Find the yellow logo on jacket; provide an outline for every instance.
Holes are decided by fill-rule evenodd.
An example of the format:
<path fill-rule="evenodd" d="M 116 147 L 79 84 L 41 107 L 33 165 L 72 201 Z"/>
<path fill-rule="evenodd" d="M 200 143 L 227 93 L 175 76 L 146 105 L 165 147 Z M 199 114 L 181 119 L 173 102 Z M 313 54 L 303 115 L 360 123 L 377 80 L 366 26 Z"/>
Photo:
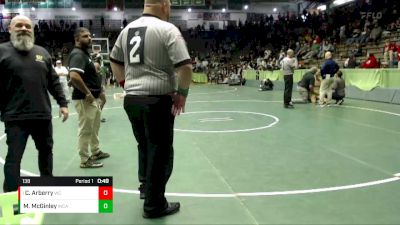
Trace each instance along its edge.
<path fill-rule="evenodd" d="M 36 57 L 35 61 L 40 62 L 44 62 L 44 56 L 40 55 L 36 55 Z"/>

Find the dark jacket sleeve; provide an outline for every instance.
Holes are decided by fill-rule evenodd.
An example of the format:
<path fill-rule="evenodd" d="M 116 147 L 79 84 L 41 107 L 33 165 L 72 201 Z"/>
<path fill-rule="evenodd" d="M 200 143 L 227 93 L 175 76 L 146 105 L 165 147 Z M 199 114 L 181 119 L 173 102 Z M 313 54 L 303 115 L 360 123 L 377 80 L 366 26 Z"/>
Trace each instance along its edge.
<path fill-rule="evenodd" d="M 0 115 L 4 105 L 5 92 L 6 86 L 6 81 L 5 77 L 4 72 L 1 71 L 2 69 L 3 71 L 2 64 L 4 59 L 1 53 L 5 51 L 2 49 L 1 48 L 3 46 L 0 46 L 0 68 L 1 68 L 0 72 Z"/>
<path fill-rule="evenodd" d="M 48 68 L 49 66 L 49 73 L 47 77 L 48 81 L 48 90 L 50 93 L 55 99 L 60 107 L 66 107 L 68 106 L 68 102 L 67 101 L 61 85 L 59 80 L 59 76 L 56 73 L 52 65 L 51 59 L 49 59 Z"/>
<path fill-rule="evenodd" d="M 326 69 L 327 71 L 327 62 L 326 62 L 322 65 L 321 70 L 321 75 L 324 80 L 326 73 L 327 75 Z"/>

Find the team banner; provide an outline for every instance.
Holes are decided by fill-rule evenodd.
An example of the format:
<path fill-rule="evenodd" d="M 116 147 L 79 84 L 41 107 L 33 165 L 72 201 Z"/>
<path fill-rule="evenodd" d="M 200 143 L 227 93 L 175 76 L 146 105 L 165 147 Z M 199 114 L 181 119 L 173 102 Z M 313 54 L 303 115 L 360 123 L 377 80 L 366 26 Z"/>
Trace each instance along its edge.
<path fill-rule="evenodd" d="M 205 4 L 205 0 L 171 0 L 172 7 L 173 6 L 204 6 Z"/>

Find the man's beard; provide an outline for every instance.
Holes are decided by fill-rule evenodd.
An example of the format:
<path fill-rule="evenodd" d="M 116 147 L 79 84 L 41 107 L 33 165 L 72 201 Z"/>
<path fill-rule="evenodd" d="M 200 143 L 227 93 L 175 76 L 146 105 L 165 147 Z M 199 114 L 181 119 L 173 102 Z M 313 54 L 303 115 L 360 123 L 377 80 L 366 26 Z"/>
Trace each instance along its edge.
<path fill-rule="evenodd" d="M 17 50 L 22 51 L 30 51 L 34 46 L 34 34 L 25 33 L 21 33 L 19 34 L 16 32 L 12 32 L 10 36 L 10 39 L 12 44 Z"/>

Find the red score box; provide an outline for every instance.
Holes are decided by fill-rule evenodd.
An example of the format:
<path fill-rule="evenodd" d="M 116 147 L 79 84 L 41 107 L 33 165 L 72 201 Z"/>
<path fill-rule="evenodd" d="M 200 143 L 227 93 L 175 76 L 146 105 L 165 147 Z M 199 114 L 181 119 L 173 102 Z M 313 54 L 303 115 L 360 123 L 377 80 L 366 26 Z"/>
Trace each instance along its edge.
<path fill-rule="evenodd" d="M 113 190 L 112 186 L 99 186 L 99 200 L 112 200 L 113 198 Z"/>

